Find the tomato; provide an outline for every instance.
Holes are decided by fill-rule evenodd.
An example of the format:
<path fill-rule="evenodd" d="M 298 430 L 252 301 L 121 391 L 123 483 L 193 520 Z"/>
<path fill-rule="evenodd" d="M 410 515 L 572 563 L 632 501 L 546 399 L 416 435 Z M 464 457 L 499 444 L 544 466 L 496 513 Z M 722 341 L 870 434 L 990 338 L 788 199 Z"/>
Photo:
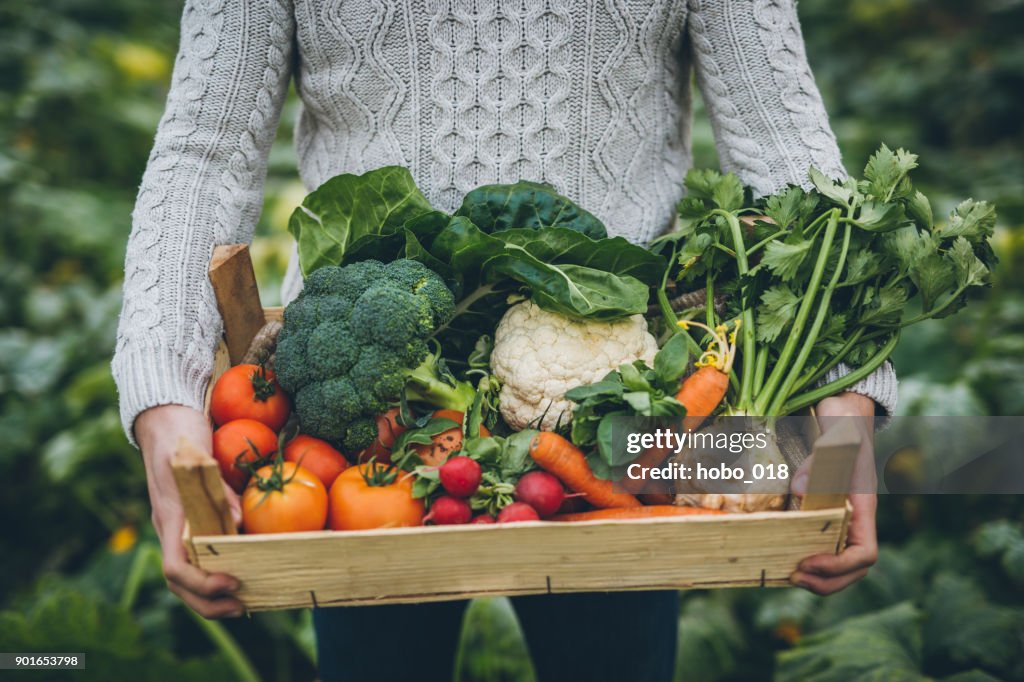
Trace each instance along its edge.
<path fill-rule="evenodd" d="M 278 447 L 278 437 L 269 427 L 258 421 L 250 419 L 239 419 L 228 422 L 216 430 L 213 435 L 213 454 L 220 467 L 222 476 L 235 491 L 241 493 L 250 475 L 247 471 L 237 466 L 237 461 L 251 462 L 274 453 Z"/>
<path fill-rule="evenodd" d="M 462 432 L 461 427 L 464 417 L 464 413 L 454 410 L 442 409 L 434 412 L 432 417 L 449 419 L 461 425 L 445 431 L 433 437 L 432 444 L 414 444 L 410 447 L 415 450 L 425 464 L 431 466 L 439 466 L 445 462 L 451 454 L 460 450 L 462 446 Z M 489 437 L 490 433 L 486 426 L 480 425 L 480 437 Z"/>
<path fill-rule="evenodd" d="M 379 528 L 422 525 L 424 510 L 423 501 L 412 498 L 412 478 L 394 468 L 376 464 L 360 464 L 341 473 L 330 488 L 329 496 L 330 500 L 328 526 L 335 530 L 361 530 Z"/>
<path fill-rule="evenodd" d="M 273 430 L 278 431 L 284 426 L 292 409 L 289 398 L 276 382 L 274 373 L 252 364 L 241 364 L 228 369 L 216 382 L 211 395 L 210 412 L 215 424 L 222 425 L 235 419 L 253 419 L 263 423 Z"/>
<path fill-rule="evenodd" d="M 391 450 L 398 436 L 402 434 L 406 429 L 397 422 L 401 408 L 395 407 L 376 417 L 378 436 L 370 446 L 358 454 L 357 461 L 365 462 L 374 457 L 379 463 L 387 464 L 391 463 Z"/>
<path fill-rule="evenodd" d="M 349 463 L 343 455 L 326 441 L 307 435 L 298 435 L 287 444 L 284 450 L 284 457 L 286 461 L 295 462 L 316 475 L 328 489 L 340 473 L 349 467 Z"/>
<path fill-rule="evenodd" d="M 319 478 L 307 469 L 292 462 L 279 462 L 275 465 L 268 465 L 258 470 L 243 493 L 242 500 L 243 529 L 248 533 L 276 533 L 323 530 L 327 517 L 328 503 L 327 491 Z"/>

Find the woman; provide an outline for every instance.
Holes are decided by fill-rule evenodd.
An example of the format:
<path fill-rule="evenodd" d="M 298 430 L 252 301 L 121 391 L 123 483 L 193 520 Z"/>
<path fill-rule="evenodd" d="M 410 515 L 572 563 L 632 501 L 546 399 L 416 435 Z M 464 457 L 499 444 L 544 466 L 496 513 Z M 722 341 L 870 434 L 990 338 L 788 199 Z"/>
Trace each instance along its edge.
<path fill-rule="evenodd" d="M 834 137 L 808 65 L 793 0 L 606 0 L 189 0 L 184 11 L 180 48 L 167 105 L 139 193 L 126 262 L 125 298 L 114 365 L 126 433 L 142 447 L 169 588 L 207 618 L 239 615 L 242 605 L 230 595 L 238 584 L 229 576 L 208 574 L 188 564 L 179 540 L 183 519 L 168 460 L 180 436 L 210 447 L 211 432 L 201 410 L 221 323 L 206 272 L 213 245 L 250 240 L 260 211 L 267 158 L 288 86 L 293 79 L 304 106 L 295 133 L 300 175 L 309 190 L 340 172 L 358 173 L 388 164 L 407 165 L 435 207 L 453 211 L 467 190 L 481 184 L 527 179 L 547 182 L 601 218 L 610 231 L 642 244 L 670 227 L 690 158 L 690 87 L 692 71 L 708 106 L 722 165 L 761 195 L 805 181 L 811 165 L 834 177 L 845 175 Z M 669 679 L 673 665 L 676 613 L 674 592 L 526 598 L 516 604 L 540 679 Z M 321 610 L 316 613 L 323 679 L 361 679 L 448 678 L 463 603 Z M 794 582 L 820 593 L 834 592 L 862 576 L 875 558 L 874 497 L 857 496 L 849 547 L 837 557 L 815 556 L 794 573 Z M 868 414 L 894 407 L 895 377 L 887 365 L 847 393 L 820 404 L 823 414 Z M 301 285 L 294 258 L 283 288 L 286 303 Z"/>

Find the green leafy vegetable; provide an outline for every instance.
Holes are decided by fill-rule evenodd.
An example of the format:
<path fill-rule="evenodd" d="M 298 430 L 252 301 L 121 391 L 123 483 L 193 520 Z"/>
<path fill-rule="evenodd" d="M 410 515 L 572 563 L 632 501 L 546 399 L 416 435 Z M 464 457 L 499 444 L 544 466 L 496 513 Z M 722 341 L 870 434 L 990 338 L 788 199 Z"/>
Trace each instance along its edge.
<path fill-rule="evenodd" d="M 995 225 L 995 209 L 985 202 L 963 201 L 944 224 L 935 224 L 929 199 L 913 187 L 910 174 L 917 165 L 917 155 L 883 145 L 868 161 L 861 180 L 835 181 L 814 168 L 809 173 L 813 191 L 790 187 L 747 206 L 737 202 L 736 178 L 705 170 L 691 171 L 685 182 L 690 194 L 679 206 L 680 230 L 655 241 L 654 247 L 671 258 L 671 275 L 691 288 L 706 287 L 717 293 L 728 293 L 724 312 L 707 308 L 709 326 L 741 321 L 738 372 L 726 401 L 733 412 L 768 416 L 785 415 L 842 391 L 881 365 L 893 352 L 903 326 L 948 315 L 963 307 L 971 291 L 988 284 L 995 259 L 989 242 Z M 820 386 L 820 381 L 842 362 L 855 369 L 851 373 Z M 740 224 L 741 215 L 765 215 L 750 231 Z M 658 297 L 665 309 L 663 288 Z"/>
<path fill-rule="evenodd" d="M 605 226 L 594 216 L 565 197 L 560 195 L 547 185 L 525 181 L 509 185 L 490 185 L 478 187 L 467 194 L 461 207 L 454 215 L 466 217 L 483 230 L 490 233 L 517 228 L 537 229 L 555 227 L 563 227 L 599 239 L 607 236 Z"/>
<path fill-rule="evenodd" d="M 290 218 L 289 229 L 298 243 L 299 260 L 302 273 L 306 276 L 322 265 L 341 265 L 349 246 L 368 235 L 390 235 L 400 230 L 407 222 L 433 210 L 427 200 L 416 186 L 408 169 L 391 165 L 361 175 L 344 174 L 333 177 L 307 196 Z"/>

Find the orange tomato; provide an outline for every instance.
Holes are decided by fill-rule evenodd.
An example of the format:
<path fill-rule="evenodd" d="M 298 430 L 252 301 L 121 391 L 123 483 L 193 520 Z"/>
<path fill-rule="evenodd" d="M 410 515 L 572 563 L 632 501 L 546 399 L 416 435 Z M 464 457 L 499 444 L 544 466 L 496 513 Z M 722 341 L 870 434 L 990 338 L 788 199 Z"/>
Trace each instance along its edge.
<path fill-rule="evenodd" d="M 407 429 L 397 422 L 401 408 L 395 407 L 376 417 L 376 423 L 378 431 L 377 437 L 371 445 L 358 454 L 357 461 L 365 462 L 374 457 L 379 463 L 387 464 L 391 462 L 391 451 L 396 439 Z"/>
<path fill-rule="evenodd" d="M 361 530 L 379 528 L 422 525 L 424 510 L 423 501 L 412 498 L 412 478 L 395 469 L 375 463 L 372 467 L 367 463 L 349 468 L 338 476 L 330 489 L 330 497 L 328 527 L 335 530 Z"/>
<path fill-rule="evenodd" d="M 279 462 L 279 465 L 268 465 L 258 470 L 243 493 L 242 500 L 243 529 L 248 533 L 277 533 L 323 530 L 327 517 L 328 503 L 327 491 L 318 477 L 303 467 L 291 462 Z"/>
<path fill-rule="evenodd" d="M 211 395 L 210 412 L 215 424 L 222 425 L 237 419 L 253 419 L 263 423 L 273 430 L 278 431 L 285 425 L 291 410 L 291 404 L 287 395 L 276 382 L 274 373 L 252 364 L 242 364 L 230 368 L 217 380 Z"/>
<path fill-rule="evenodd" d="M 434 411 L 433 417 L 449 419 L 461 425 L 445 431 L 433 437 L 431 445 L 423 444 L 412 444 L 412 449 L 416 451 L 424 463 L 429 466 L 438 466 L 444 463 L 452 453 L 459 451 L 462 446 L 462 432 L 461 428 L 464 418 L 464 413 L 455 410 L 443 409 Z M 486 426 L 480 425 L 480 433 L 481 437 L 489 437 L 490 433 Z"/>
<path fill-rule="evenodd" d="M 297 463 L 317 476 L 328 490 L 339 474 L 349 467 L 349 463 L 343 455 L 326 441 L 307 435 L 297 435 L 284 448 L 284 460 Z"/>
<path fill-rule="evenodd" d="M 237 492 L 242 493 L 250 474 L 238 466 L 238 462 L 252 462 L 272 454 L 278 449 L 278 436 L 266 425 L 258 421 L 250 419 L 238 419 L 226 423 L 213 433 L 213 454 L 219 465 L 223 479 Z"/>

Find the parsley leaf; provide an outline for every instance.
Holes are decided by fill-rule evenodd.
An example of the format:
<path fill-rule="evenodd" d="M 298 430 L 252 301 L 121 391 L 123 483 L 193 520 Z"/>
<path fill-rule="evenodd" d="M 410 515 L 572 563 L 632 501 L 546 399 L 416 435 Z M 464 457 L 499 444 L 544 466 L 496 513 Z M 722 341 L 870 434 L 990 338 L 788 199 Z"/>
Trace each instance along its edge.
<path fill-rule="evenodd" d="M 788 286 L 778 285 L 766 290 L 761 297 L 762 306 L 758 310 L 756 333 L 758 340 L 768 343 L 772 342 L 793 322 L 800 299 Z"/>
<path fill-rule="evenodd" d="M 993 234 L 996 218 L 995 208 L 986 202 L 969 199 L 959 204 L 950 215 L 949 222 L 939 230 L 942 237 L 964 236 L 971 240 L 979 240 L 987 238 Z"/>
<path fill-rule="evenodd" d="M 785 282 L 792 280 L 806 256 L 812 243 L 809 239 L 794 244 L 778 241 L 770 242 L 766 247 L 762 262 L 765 266 L 771 270 Z"/>

